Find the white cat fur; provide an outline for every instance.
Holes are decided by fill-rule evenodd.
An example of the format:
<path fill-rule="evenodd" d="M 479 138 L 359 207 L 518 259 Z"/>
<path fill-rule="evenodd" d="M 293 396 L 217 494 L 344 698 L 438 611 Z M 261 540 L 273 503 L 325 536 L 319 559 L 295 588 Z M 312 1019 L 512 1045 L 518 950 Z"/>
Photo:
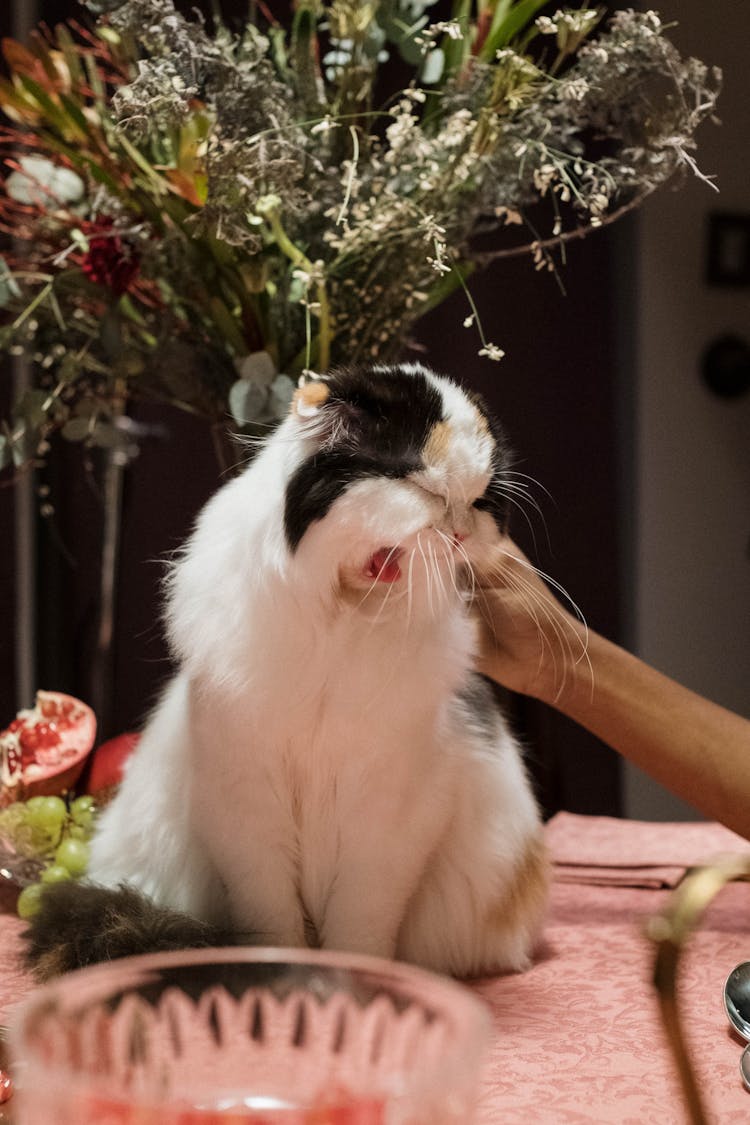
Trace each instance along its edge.
<path fill-rule="evenodd" d="M 227 922 L 258 943 L 282 946 L 303 946 L 311 923 L 322 946 L 400 958 L 460 976 L 527 967 L 544 909 L 546 872 L 537 811 L 515 740 L 498 715 L 492 746 L 456 692 L 467 683 L 478 637 L 456 574 L 462 559 L 451 538 L 458 530 L 470 559 L 498 537 L 492 517 L 470 507 L 490 480 L 492 441 L 474 406 L 452 382 L 427 372 L 444 397 L 450 438 L 418 481 L 369 478 L 354 483 L 290 553 L 283 528 L 285 484 L 317 444 L 315 411 L 292 412 L 251 465 L 211 499 L 169 581 L 168 630 L 180 669 L 148 723 L 117 798 L 103 815 L 92 848 L 90 879 L 108 886 L 127 881 L 163 904 L 211 921 Z M 402 580 L 389 584 L 363 578 L 363 564 L 382 545 L 402 547 Z"/>

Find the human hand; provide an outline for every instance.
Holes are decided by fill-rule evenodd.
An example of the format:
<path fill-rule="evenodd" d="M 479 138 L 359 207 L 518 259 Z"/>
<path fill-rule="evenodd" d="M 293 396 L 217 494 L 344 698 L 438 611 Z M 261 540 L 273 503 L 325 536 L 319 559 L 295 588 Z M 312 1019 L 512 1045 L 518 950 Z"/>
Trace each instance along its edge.
<path fill-rule="evenodd" d="M 511 690 L 536 697 L 552 703 L 583 675 L 590 685 L 590 668 L 586 654 L 587 632 L 585 624 L 566 610 L 554 596 L 538 571 L 509 537 L 503 537 L 475 575 L 477 583 L 474 604 L 481 627 L 481 645 L 477 669 Z"/>

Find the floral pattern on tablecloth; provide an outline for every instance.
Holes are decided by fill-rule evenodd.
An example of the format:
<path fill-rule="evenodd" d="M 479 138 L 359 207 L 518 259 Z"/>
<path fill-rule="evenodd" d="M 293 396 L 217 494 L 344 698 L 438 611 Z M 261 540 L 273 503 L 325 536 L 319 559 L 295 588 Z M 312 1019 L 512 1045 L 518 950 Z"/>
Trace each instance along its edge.
<path fill-rule="evenodd" d="M 643 923 L 667 901 L 669 891 L 611 885 L 598 886 L 555 883 L 544 940 L 533 966 L 527 973 L 474 982 L 470 985 L 488 1001 L 492 1010 L 495 1033 L 484 1069 L 476 1125 L 686 1125 L 679 1088 L 662 1034 L 650 978 L 654 952 L 643 933 Z M 737 962 L 750 958 L 750 885 L 736 883 L 722 890 L 693 939 L 685 963 L 681 993 L 691 1012 L 690 1039 L 711 1122 L 728 1125 L 750 1122 L 750 1094 L 742 1087 L 738 1068 L 742 1046 L 730 1030 L 722 1005 L 723 981 Z M 31 982 L 21 968 L 23 921 L 0 906 L 0 1023 L 5 1023 Z M 668 859 L 682 856 L 681 838 L 692 847 L 706 843 L 709 854 L 716 839 L 716 825 L 674 825 Z M 617 828 L 624 859 L 641 854 L 645 826 L 632 822 Z M 586 818 L 575 818 L 580 855 L 598 860 L 597 842 L 602 827 L 592 822 L 588 842 Z"/>
<path fill-rule="evenodd" d="M 686 1125 L 687 1118 L 661 1027 L 651 978 L 654 949 L 643 934 L 644 922 L 666 902 L 669 892 L 619 886 L 596 886 L 555 883 L 543 947 L 529 973 L 478 982 L 473 986 L 491 1004 L 496 1032 L 485 1070 L 476 1125 Z M 686 955 L 681 985 L 682 1003 L 692 1013 L 689 1038 L 710 1121 L 728 1125 L 750 1122 L 750 1095 L 742 1085 L 738 1069 L 742 1045 L 731 1030 L 723 1010 L 722 991 L 725 978 L 737 962 L 750 958 L 750 886 L 736 883 L 724 889 L 707 914 Z M 679 837 L 684 831 L 691 849 L 700 845 L 699 828 L 709 852 L 717 838 L 716 825 L 674 825 L 669 858 L 679 854 Z M 595 840 L 602 826 L 593 824 L 590 857 L 598 856 Z M 635 837 L 642 827 L 631 821 L 625 829 Z M 585 818 L 578 818 L 577 831 L 586 834 Z M 635 840 L 632 855 L 640 853 Z"/>

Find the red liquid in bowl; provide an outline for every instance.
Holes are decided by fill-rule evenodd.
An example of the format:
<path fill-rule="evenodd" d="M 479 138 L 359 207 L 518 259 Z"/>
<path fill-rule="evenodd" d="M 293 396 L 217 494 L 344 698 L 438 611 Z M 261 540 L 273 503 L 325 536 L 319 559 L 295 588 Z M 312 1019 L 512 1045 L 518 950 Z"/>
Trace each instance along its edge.
<path fill-rule="evenodd" d="M 255 1106 L 241 1103 L 214 1107 L 161 1107 L 129 1106 L 105 1098 L 89 1097 L 81 1106 L 80 1125 L 384 1125 L 384 1105 L 383 1101 L 361 1100 L 355 1104 L 300 1108 L 289 1105 Z"/>

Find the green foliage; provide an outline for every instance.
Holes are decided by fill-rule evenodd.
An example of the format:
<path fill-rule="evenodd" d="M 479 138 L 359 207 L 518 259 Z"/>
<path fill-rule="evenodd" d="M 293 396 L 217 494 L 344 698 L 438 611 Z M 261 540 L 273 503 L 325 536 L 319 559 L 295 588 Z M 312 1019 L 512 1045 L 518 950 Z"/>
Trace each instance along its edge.
<path fill-rule="evenodd" d="M 719 76 L 694 59 L 681 60 L 654 13 L 618 12 L 602 30 L 597 11 L 585 7 L 536 18 L 543 0 L 455 0 L 451 20 L 434 20 L 431 0 L 299 0 L 290 27 L 249 24 L 236 35 L 220 24 L 211 35 L 199 18 L 177 14 L 171 0 L 100 0 L 89 5 L 100 17 L 92 34 L 64 26 L 36 35 L 28 47 L 7 40 L 3 47 L 10 78 L 0 83 L 6 174 L 0 194 L 0 228 L 14 235 L 16 251 L 0 264 L 0 349 L 32 358 L 36 383 L 0 428 L 0 465 L 39 457 L 52 429 L 84 445 L 128 448 L 122 413 L 131 397 L 168 400 L 222 424 L 268 425 L 284 413 L 296 379 L 305 368 L 398 354 L 416 320 L 467 279 L 484 258 L 474 249 L 474 234 L 494 228 L 506 246 L 529 206 L 544 200 L 549 206 L 549 242 L 602 224 L 682 169 L 694 169 L 694 132 L 714 106 Z M 397 96 L 381 95 L 383 70 L 394 53 L 412 76 Z M 550 267 L 550 248 L 535 235 L 526 247 L 536 268 Z M 500 358 L 473 317 L 484 357 Z"/>

